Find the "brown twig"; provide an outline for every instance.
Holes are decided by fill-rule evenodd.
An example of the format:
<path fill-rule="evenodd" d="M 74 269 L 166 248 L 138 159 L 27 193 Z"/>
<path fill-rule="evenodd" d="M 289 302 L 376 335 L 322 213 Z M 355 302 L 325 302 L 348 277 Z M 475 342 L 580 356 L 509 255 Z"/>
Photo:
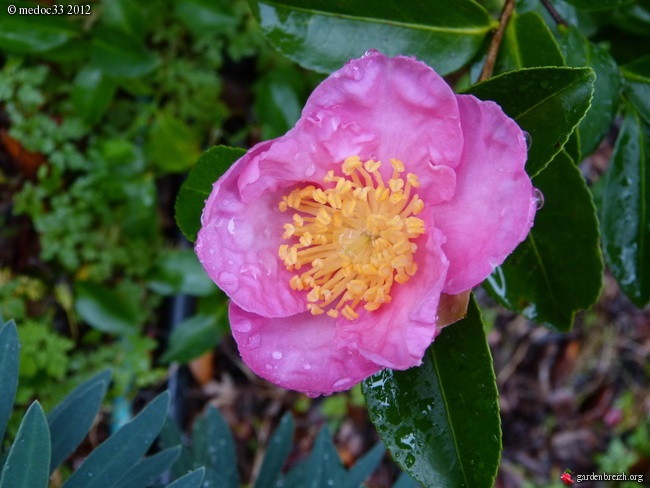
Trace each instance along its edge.
<path fill-rule="evenodd" d="M 515 0 L 506 0 L 500 17 L 499 24 L 490 44 L 486 61 L 478 81 L 483 81 L 488 79 L 492 74 L 496 60 L 506 27 L 515 5 Z"/>
<path fill-rule="evenodd" d="M 562 17 L 549 0 L 540 0 L 543 5 L 557 24 L 560 25 L 567 26 L 568 24 L 566 20 Z"/>

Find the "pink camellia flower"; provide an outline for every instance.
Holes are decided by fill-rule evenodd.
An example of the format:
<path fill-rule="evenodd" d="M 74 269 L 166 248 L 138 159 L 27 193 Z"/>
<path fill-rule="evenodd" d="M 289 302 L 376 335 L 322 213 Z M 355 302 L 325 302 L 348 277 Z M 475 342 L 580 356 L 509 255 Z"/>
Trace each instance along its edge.
<path fill-rule="evenodd" d="M 296 126 L 282 137 L 256 145 L 216 182 L 204 210 L 195 249 L 207 273 L 230 297 L 229 318 L 243 360 L 257 374 L 282 387 L 317 395 L 346 389 L 383 368 L 406 369 L 420 364 L 424 353 L 450 315 L 458 315 L 458 296 L 483 281 L 525 237 L 533 222 L 536 206 L 531 182 L 524 170 L 527 153 L 525 134 L 495 103 L 481 101 L 470 95 L 455 95 L 446 82 L 427 65 L 407 57 L 389 58 L 373 50 L 347 64 L 320 84 L 311 95 Z"/>

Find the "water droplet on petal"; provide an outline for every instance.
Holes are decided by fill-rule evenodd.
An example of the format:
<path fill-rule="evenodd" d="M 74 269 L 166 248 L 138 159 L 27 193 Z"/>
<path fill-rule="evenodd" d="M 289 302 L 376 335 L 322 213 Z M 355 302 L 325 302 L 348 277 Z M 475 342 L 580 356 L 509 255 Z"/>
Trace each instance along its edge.
<path fill-rule="evenodd" d="M 380 53 L 379 52 L 377 49 L 369 49 L 364 53 L 363 57 L 372 56 Z"/>
<path fill-rule="evenodd" d="M 532 144 L 532 137 L 529 132 L 524 131 L 524 136 L 527 148 L 529 151 Z"/>
<path fill-rule="evenodd" d="M 306 167 L 305 172 L 305 176 L 308 177 L 312 176 L 315 172 L 316 168 L 315 164 L 311 163 Z"/>
<path fill-rule="evenodd" d="M 543 192 L 537 188 L 533 188 L 533 196 L 536 202 L 536 206 L 537 210 L 539 210 L 543 207 L 545 202 Z"/>
<path fill-rule="evenodd" d="M 242 320 L 238 321 L 234 321 L 232 324 L 233 329 L 237 331 L 245 333 L 250 331 L 252 326 L 251 322 L 248 320 Z"/>
<path fill-rule="evenodd" d="M 312 368 L 310 364 L 305 364 L 304 367 L 305 370 L 311 370 L 311 368 Z"/>
<path fill-rule="evenodd" d="M 274 351 L 272 354 L 273 359 L 278 360 L 280 360 L 283 356 L 283 354 L 279 351 Z"/>
<path fill-rule="evenodd" d="M 338 380 L 332 385 L 332 388 L 335 389 L 342 388 L 350 383 L 351 383 L 351 379 L 346 377 Z"/>
<path fill-rule="evenodd" d="M 260 268 L 252 264 L 247 263 L 241 266 L 239 271 L 241 275 L 250 277 L 255 281 L 257 281 L 261 274 Z"/>

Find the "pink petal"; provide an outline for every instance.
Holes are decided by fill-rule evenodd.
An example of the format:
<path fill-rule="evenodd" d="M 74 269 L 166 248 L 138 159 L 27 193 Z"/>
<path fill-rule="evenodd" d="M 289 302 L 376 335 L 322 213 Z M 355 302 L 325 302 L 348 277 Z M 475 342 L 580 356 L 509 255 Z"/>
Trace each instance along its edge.
<path fill-rule="evenodd" d="M 288 272 L 278 259 L 278 248 L 282 239 L 283 225 L 287 220 L 287 214 L 279 211 L 278 204 L 285 191 L 278 190 L 260 195 L 251 206 L 243 202 L 237 184 L 241 174 L 246 172 L 257 154 L 265 149 L 266 144 L 257 146 L 241 159 L 221 178 L 217 181 L 203 211 L 202 220 L 203 224 L 196 241 L 195 250 L 204 268 L 212 280 L 245 310 L 271 317 L 280 317 L 302 312 L 306 307 L 305 295 L 294 292 L 288 285 L 292 273 Z M 288 286 L 278 286 L 279 282 Z"/>
<path fill-rule="evenodd" d="M 388 58 L 378 52 L 351 61 L 324 81 L 311 96 L 303 111 L 301 122 L 312 125 L 311 130 L 317 130 L 324 133 L 321 140 L 331 148 L 331 153 L 340 160 L 352 155 L 358 155 L 364 160 L 374 158 L 388 163 L 391 157 L 400 159 L 406 164 L 421 165 L 408 170 L 421 176 L 429 162 L 454 167 L 458 162 L 462 148 L 462 141 L 457 104 L 453 92 L 443 79 L 428 66 L 411 58 L 401 56 Z M 361 139 L 360 134 L 365 134 L 365 140 Z"/>
<path fill-rule="evenodd" d="M 336 320 L 324 314 L 315 317 L 308 312 L 298 314 L 285 318 L 269 318 L 247 312 L 231 302 L 229 310 L 230 323 L 243 360 L 258 375 L 283 388 L 305 392 L 311 396 L 326 394 L 348 389 L 382 368 L 364 358 L 359 352 L 342 344 L 337 345 L 334 339 L 335 335 Z"/>
<path fill-rule="evenodd" d="M 458 100 L 465 143 L 461 162 L 456 168 L 456 192 L 452 200 L 433 207 L 435 226 L 442 231 L 446 238 L 443 250 L 450 262 L 444 292 L 450 294 L 460 293 L 480 283 L 503 261 L 526 236 L 533 222 L 536 204 L 530 179 L 524 170 L 527 154 L 524 134 L 514 121 L 506 116 L 498 105 L 492 102 L 483 102 L 470 95 L 458 95 Z"/>

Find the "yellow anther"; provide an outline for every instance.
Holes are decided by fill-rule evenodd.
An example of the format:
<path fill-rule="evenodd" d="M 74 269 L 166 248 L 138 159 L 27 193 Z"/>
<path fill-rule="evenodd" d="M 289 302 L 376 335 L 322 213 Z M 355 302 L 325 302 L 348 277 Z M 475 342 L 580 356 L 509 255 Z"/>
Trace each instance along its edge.
<path fill-rule="evenodd" d="M 325 185 L 320 189 L 312 185 L 290 191 L 279 204 L 280 210 L 295 209 L 291 222 L 284 224 L 283 239 L 292 239 L 293 245 L 281 244 L 277 253 L 289 271 L 303 268 L 307 270 L 291 277 L 290 285 L 293 290 L 307 292 L 308 311 L 315 315 L 324 313 L 333 318 L 344 317 L 348 320 L 357 320 L 359 305 L 370 313 L 391 301 L 390 291 L 393 285 L 406 283 L 418 269 L 413 257 L 418 245 L 414 241 L 425 232 L 424 220 L 413 216 L 423 210 L 424 202 L 416 195 L 410 195 L 410 189 L 419 187 L 418 177 L 409 172 L 403 179 L 404 164 L 396 159 L 390 160 L 394 173 L 386 186 L 379 171 L 382 162 L 373 160 L 362 162 L 357 155 L 346 159 L 342 166 L 343 176 L 337 176 L 330 170 L 324 178 Z"/>
<path fill-rule="evenodd" d="M 342 170 L 345 175 L 351 175 L 354 171 L 362 166 L 362 163 L 357 155 L 346 159 L 342 166 Z"/>
<path fill-rule="evenodd" d="M 416 175 L 412 173 L 408 173 L 407 176 L 407 182 L 410 183 L 413 188 L 416 188 L 420 187 L 419 179 Z"/>
<path fill-rule="evenodd" d="M 393 168 L 393 169 L 399 173 L 401 173 L 405 171 L 404 164 L 400 160 L 393 158 L 389 160 L 391 164 Z"/>
<path fill-rule="evenodd" d="M 374 173 L 381 167 L 381 163 L 380 161 L 368 160 L 363 165 L 365 169 L 368 173 Z"/>
<path fill-rule="evenodd" d="M 397 192 L 401 190 L 404 186 L 404 181 L 400 178 L 391 178 L 388 182 L 390 188 L 392 192 Z"/>

